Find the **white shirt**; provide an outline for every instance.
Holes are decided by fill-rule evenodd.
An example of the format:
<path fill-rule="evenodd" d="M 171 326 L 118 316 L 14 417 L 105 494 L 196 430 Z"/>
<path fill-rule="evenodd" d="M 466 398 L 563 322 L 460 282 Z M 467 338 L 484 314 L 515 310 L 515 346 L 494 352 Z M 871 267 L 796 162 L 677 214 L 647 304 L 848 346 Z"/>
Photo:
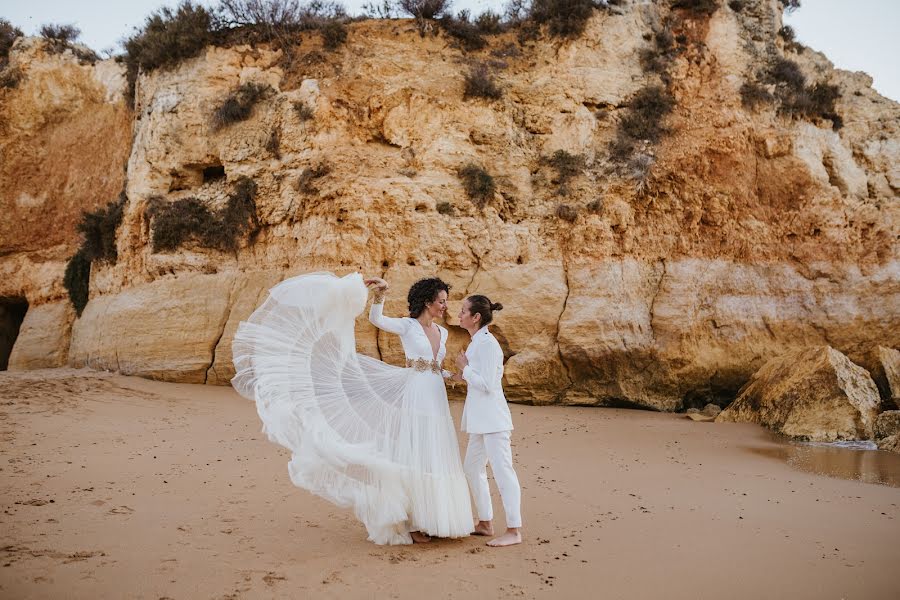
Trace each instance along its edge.
<path fill-rule="evenodd" d="M 461 423 L 461 430 L 468 433 L 482 434 L 513 430 L 513 426 L 510 411 L 502 389 L 503 361 L 503 352 L 496 339 L 485 325 L 475 333 L 465 353 L 469 363 L 463 370 L 462 377 L 467 382 L 468 388 Z"/>

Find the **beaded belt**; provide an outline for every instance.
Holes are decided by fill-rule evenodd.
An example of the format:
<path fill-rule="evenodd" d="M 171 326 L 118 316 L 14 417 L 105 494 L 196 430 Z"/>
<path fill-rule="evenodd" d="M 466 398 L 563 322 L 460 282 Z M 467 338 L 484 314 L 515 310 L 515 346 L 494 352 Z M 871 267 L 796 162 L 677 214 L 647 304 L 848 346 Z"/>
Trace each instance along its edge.
<path fill-rule="evenodd" d="M 406 358 L 406 368 L 412 368 L 419 372 L 431 371 L 437 374 L 442 374 L 442 370 L 441 363 L 436 360 L 427 360 L 423 358 L 418 358 L 414 359 Z"/>

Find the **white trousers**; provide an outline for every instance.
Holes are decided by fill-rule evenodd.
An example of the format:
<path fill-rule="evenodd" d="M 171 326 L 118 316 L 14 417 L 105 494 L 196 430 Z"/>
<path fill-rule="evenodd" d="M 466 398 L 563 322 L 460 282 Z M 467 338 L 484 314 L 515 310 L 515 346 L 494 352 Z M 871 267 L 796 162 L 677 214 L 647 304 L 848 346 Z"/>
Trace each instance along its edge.
<path fill-rule="evenodd" d="M 489 521 L 493 519 L 493 512 L 490 491 L 487 476 L 486 465 L 490 463 L 493 476 L 499 490 L 505 511 L 507 528 L 518 528 L 522 526 L 521 515 L 521 491 L 518 479 L 513 466 L 510 441 L 511 431 L 502 431 L 485 434 L 469 434 L 464 469 L 475 501 L 477 516 L 480 521 Z"/>

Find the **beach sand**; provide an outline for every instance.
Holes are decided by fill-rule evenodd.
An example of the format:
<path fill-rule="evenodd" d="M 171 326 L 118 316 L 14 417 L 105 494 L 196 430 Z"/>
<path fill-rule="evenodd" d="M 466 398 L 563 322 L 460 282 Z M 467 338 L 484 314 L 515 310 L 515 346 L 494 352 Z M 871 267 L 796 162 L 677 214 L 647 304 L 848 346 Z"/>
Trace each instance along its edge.
<path fill-rule="evenodd" d="M 229 388 L 165 383 L 84 370 L 64 369 L 0 374 L 0 502 L 0 597 L 5 598 L 603 598 L 775 598 L 900 599 L 900 488 L 799 471 L 786 458 L 791 448 L 755 425 L 693 422 L 682 415 L 597 408 L 511 406 L 514 420 L 513 451 L 522 487 L 526 544 L 502 549 L 487 548 L 479 537 L 400 547 L 380 547 L 367 542 L 364 528 L 347 512 L 292 486 L 286 473 L 287 452 L 264 439 L 254 406 Z M 838 452 L 865 471 L 900 473 L 900 454 Z M 495 491 L 496 529 L 503 529 L 502 508 Z M 454 402 L 451 409 L 458 424 L 462 404 Z"/>

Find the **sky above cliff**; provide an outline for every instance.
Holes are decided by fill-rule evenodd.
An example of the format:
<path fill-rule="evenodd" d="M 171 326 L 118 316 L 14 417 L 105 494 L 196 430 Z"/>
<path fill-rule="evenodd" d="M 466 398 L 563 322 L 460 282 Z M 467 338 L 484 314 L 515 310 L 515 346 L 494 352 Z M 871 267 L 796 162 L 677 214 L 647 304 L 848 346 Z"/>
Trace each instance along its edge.
<path fill-rule="evenodd" d="M 900 102 L 900 72 L 895 63 L 895 57 L 900 56 L 900 38 L 895 31 L 900 19 L 900 1 L 896 0 L 803 0 L 801 9 L 785 17 L 785 22 L 795 29 L 800 42 L 824 53 L 839 68 L 855 71 L 864 71 L 873 77 L 875 90 Z M 177 6 L 178 0 L 131 0 L 120 2 L 89 0 L 0 0 L 0 16 L 9 20 L 29 35 L 35 34 L 42 23 L 75 23 L 82 31 L 82 41 L 96 50 L 113 49 L 119 52 L 121 39 L 132 32 L 133 28 L 142 24 L 146 16 L 161 5 Z M 474 14 L 490 9 L 501 12 L 506 0 L 454 0 L 453 5 L 455 11 L 467 8 Z M 366 0 L 343 1 L 351 14 L 359 14 Z"/>

